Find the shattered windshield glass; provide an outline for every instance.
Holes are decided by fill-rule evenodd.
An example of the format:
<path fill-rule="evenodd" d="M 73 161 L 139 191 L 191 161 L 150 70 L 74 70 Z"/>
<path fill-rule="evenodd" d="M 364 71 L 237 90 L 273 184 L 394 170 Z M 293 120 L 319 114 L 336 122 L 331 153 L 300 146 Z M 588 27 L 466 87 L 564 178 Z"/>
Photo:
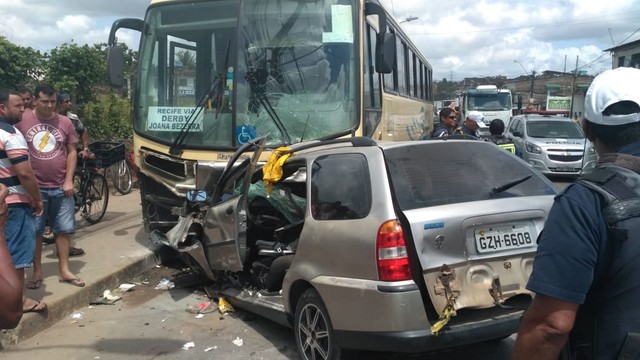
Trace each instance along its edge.
<path fill-rule="evenodd" d="M 253 0 L 245 4 L 241 28 L 242 44 L 238 61 L 242 76 L 237 79 L 237 123 L 258 135 L 268 135 L 268 143 L 288 143 L 325 137 L 338 133 L 343 133 L 356 125 L 355 71 L 353 19 L 355 7 L 344 1 L 263 1 Z"/>
<path fill-rule="evenodd" d="M 266 135 L 268 144 L 272 146 L 345 134 L 357 125 L 357 112 L 354 20 L 356 9 L 351 0 L 247 0 L 243 2 L 225 0 L 206 2 L 166 2 L 150 8 L 145 19 L 146 27 L 141 40 L 140 67 L 137 80 L 134 127 L 138 134 L 179 149 L 223 149 L 236 148 L 251 139 Z"/>

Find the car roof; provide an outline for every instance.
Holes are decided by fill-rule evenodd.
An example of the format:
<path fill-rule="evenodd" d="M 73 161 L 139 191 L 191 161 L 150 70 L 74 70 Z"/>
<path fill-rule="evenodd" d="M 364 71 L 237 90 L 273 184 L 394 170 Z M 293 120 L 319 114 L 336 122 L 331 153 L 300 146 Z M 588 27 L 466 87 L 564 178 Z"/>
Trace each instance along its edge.
<path fill-rule="evenodd" d="M 546 115 L 532 114 L 534 115 L 528 114 L 530 115 L 520 115 L 514 116 L 513 120 L 518 119 L 522 119 L 526 121 L 538 121 L 543 120 L 550 121 L 548 120 L 561 121 L 572 121 L 572 119 L 563 116 L 551 115 Z"/>

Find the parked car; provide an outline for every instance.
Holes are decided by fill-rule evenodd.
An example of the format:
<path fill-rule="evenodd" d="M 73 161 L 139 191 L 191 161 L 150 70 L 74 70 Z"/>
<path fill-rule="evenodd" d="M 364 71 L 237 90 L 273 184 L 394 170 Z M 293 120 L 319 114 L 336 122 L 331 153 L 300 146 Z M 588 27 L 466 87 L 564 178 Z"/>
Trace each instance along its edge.
<path fill-rule="evenodd" d="M 594 147 L 586 138 L 581 128 L 577 123 L 566 117 L 530 114 L 514 116 L 510 123 L 505 135 L 514 141 L 515 145 L 521 150 L 522 159 L 546 175 L 556 175 L 576 177 L 591 170 L 596 166 L 597 158 Z"/>
<path fill-rule="evenodd" d="M 256 150 L 250 160 L 245 154 L 255 142 L 245 144 L 232 158 L 220 178 L 209 181 L 215 188 L 189 192 L 189 201 L 178 225 L 166 234 L 154 230 L 152 239 L 177 250 L 195 271 L 214 281 L 218 296 L 228 299 L 232 304 L 293 328 L 299 353 L 303 359 L 337 359 L 343 348 L 398 352 L 422 352 L 506 337 L 515 332 L 524 309 L 530 304 L 531 293 L 524 288 L 531 272 L 536 242 L 556 193 L 553 183 L 518 158 L 491 143 L 469 140 L 436 140 L 384 143 L 364 137 L 295 144 L 277 161 L 262 166 L 258 162 L 264 141 L 255 143 Z M 443 318 L 441 331 L 431 327 Z M 264 183 L 265 175 L 274 182 Z M 446 315 L 453 315 L 447 324 Z"/>

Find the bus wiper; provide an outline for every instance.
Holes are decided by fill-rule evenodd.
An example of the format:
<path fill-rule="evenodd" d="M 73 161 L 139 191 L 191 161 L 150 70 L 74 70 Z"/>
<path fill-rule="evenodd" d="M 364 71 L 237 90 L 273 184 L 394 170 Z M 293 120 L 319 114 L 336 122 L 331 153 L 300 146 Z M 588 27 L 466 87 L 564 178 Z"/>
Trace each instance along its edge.
<path fill-rule="evenodd" d="M 216 118 L 219 113 L 222 105 L 223 85 L 224 85 L 223 80 L 225 74 L 217 74 L 213 80 L 210 89 L 201 98 L 197 104 L 195 110 L 189 116 L 180 130 L 176 138 L 170 147 L 169 154 L 174 155 L 180 155 L 186 138 L 191 129 L 194 122 L 202 112 L 205 106 L 211 99 L 215 99 L 216 109 Z M 230 46 L 230 40 L 229 40 L 226 47 L 225 54 L 225 59 L 224 72 L 227 68 Z"/>
<path fill-rule="evenodd" d="M 251 90 L 258 102 L 269 116 L 274 123 L 285 140 L 285 145 L 288 145 L 292 143 L 290 136 L 275 110 L 266 95 L 264 89 L 267 85 L 260 80 L 266 81 L 266 79 L 258 79 L 257 60 L 249 59 L 247 63 L 251 64 L 250 69 L 247 73 L 246 78 Z"/>
<path fill-rule="evenodd" d="M 284 138 L 286 146 L 292 143 L 291 139 L 285 127 L 279 117 L 277 113 L 274 109 L 269 100 L 263 91 L 254 91 L 255 96 L 257 97 L 258 101 L 275 124 L 278 129 Z M 249 80 L 249 83 L 252 84 L 252 80 Z"/>
<path fill-rule="evenodd" d="M 491 195 L 497 194 L 498 193 L 503 192 L 527 180 L 532 177 L 533 174 L 530 174 L 523 177 L 504 184 L 493 188 L 491 190 Z"/>

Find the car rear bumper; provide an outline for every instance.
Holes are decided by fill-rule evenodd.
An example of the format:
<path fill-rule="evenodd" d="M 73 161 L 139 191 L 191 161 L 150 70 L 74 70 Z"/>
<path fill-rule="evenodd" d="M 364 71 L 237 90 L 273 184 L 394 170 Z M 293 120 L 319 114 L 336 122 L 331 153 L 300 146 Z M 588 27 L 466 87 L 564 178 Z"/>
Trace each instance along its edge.
<path fill-rule="evenodd" d="M 430 329 L 412 331 L 384 332 L 346 331 L 335 331 L 341 347 L 349 349 L 355 349 L 375 351 L 415 353 L 455 347 L 506 337 L 516 332 L 524 311 L 518 311 L 514 313 L 496 318 L 492 318 L 480 321 L 447 327 L 437 336 L 432 335 Z"/>

